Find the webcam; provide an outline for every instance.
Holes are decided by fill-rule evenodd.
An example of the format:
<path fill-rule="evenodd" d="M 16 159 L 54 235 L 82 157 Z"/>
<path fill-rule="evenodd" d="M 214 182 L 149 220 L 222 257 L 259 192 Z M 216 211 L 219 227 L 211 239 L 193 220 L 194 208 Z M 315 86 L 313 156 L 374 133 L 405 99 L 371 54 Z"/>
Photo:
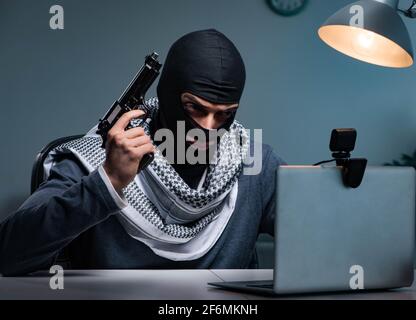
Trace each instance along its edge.
<path fill-rule="evenodd" d="M 351 152 L 354 150 L 357 137 L 357 131 L 353 128 L 337 128 L 339 129 L 332 129 L 329 147 L 332 154 L 333 159 L 319 162 L 314 166 L 336 161 L 336 165 L 342 167 L 342 177 L 344 185 L 348 187 L 355 188 L 359 187 L 363 179 L 367 163 L 367 159 L 363 158 L 351 158 Z"/>

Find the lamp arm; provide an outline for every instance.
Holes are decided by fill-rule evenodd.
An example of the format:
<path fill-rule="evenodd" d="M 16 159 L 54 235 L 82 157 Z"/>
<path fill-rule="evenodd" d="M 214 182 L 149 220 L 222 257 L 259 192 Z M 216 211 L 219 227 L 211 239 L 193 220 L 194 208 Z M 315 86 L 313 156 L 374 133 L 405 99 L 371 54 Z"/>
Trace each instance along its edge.
<path fill-rule="evenodd" d="M 397 11 L 405 15 L 406 17 L 414 19 L 415 17 L 416 19 L 416 0 L 413 0 L 411 5 L 408 10 L 403 10 L 398 8 Z"/>

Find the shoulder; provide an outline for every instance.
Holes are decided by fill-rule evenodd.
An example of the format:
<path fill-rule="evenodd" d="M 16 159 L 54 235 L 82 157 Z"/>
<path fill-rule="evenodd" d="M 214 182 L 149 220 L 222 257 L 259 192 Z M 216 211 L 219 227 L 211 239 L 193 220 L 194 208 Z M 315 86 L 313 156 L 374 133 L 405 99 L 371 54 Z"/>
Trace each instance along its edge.
<path fill-rule="evenodd" d="M 262 144 L 263 152 L 263 161 L 266 166 L 274 166 L 285 165 L 286 161 L 279 155 L 275 152 L 271 146 L 267 144 Z"/>
<path fill-rule="evenodd" d="M 275 178 L 278 169 L 280 165 L 285 165 L 287 164 L 273 149 L 270 145 L 266 144 L 262 144 L 263 152 L 262 161 L 262 165 L 260 173 L 261 181 L 263 185 L 270 185 Z"/>
<path fill-rule="evenodd" d="M 244 170 L 246 174 L 266 176 L 277 169 L 281 165 L 285 165 L 286 163 L 282 157 L 276 153 L 270 145 L 257 141 L 254 137 L 250 136 L 250 145 L 249 152 L 244 163 Z"/>

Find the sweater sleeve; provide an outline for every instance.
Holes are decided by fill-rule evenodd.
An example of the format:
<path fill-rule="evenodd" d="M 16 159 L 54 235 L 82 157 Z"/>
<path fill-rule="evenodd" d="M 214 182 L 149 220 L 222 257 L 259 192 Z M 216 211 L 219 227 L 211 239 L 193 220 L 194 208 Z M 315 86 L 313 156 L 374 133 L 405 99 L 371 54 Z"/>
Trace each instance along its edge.
<path fill-rule="evenodd" d="M 99 223 L 120 210 L 120 204 L 115 201 L 100 173 L 96 170 L 88 174 L 73 156 L 59 161 L 51 170 L 49 178 L 10 216 L 0 224 L 0 275 L 9 276 L 24 274 L 42 269 L 48 268 L 52 265 L 60 251 L 81 233 Z"/>
<path fill-rule="evenodd" d="M 267 233 L 274 237 L 274 225 L 276 209 L 277 181 L 277 170 L 280 165 L 286 165 L 286 162 L 276 155 L 270 147 L 264 159 L 263 166 L 261 182 L 262 184 L 263 206 L 263 210 L 262 219 L 260 225 L 259 233 Z"/>

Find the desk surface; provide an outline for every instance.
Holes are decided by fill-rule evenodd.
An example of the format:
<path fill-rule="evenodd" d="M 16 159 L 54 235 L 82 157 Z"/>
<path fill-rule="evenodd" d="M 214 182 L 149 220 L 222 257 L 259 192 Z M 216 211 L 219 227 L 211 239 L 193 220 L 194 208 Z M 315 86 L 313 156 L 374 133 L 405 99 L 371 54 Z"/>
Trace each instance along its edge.
<path fill-rule="evenodd" d="M 217 299 L 221 300 L 238 299 L 252 300 L 259 299 L 265 299 L 265 297 L 242 293 L 226 291 L 208 286 L 208 282 L 252 280 L 272 280 L 272 270 L 66 270 L 64 276 L 64 290 L 51 290 L 49 284 L 51 274 L 44 272 L 39 272 L 27 277 L 0 277 L 0 300 L 9 299 L 137 299 L 159 299 L 176 300 Z M 412 287 L 378 292 L 301 295 L 295 296 L 277 297 L 273 299 L 405 299 L 416 299 L 416 282 Z"/>

